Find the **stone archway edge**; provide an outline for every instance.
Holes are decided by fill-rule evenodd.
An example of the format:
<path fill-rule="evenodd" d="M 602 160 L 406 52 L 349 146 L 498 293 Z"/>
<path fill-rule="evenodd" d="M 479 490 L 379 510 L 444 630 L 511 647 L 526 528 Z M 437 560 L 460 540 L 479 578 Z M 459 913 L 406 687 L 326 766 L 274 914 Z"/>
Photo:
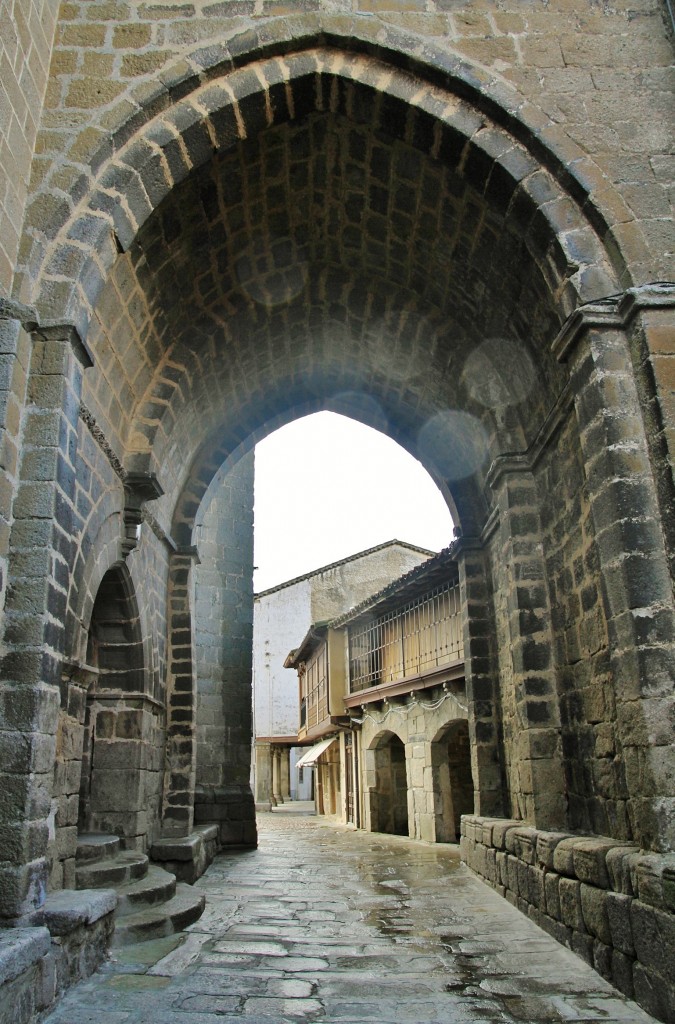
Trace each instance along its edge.
<path fill-rule="evenodd" d="M 593 259 L 584 258 L 588 240 L 578 253 L 579 228 L 589 224 L 603 245 L 611 224 L 589 197 L 612 189 L 606 176 L 563 132 L 510 85 L 461 59 L 435 50 L 414 37 L 388 30 L 386 44 L 370 37 L 357 19 L 300 17 L 272 22 L 194 52 L 153 84 L 140 85 L 106 115 L 111 134 L 96 130 L 96 145 L 82 163 L 70 166 L 91 181 L 76 209 L 65 202 L 56 203 L 52 217 L 32 227 L 35 247 L 30 265 L 42 267 L 42 289 L 36 304 L 51 315 L 70 315 L 84 330 L 100 285 L 120 248 L 128 248 L 140 225 L 176 184 L 223 146 L 208 125 L 209 114 L 229 100 L 233 107 L 239 101 L 227 77 L 239 74 L 240 89 L 269 97 L 269 88 L 290 83 L 288 64 L 294 62 L 296 75 L 330 73 L 352 80 L 357 66 L 364 84 L 372 84 L 373 75 L 413 108 L 441 121 L 450 101 L 472 105 L 460 113 L 460 130 L 489 160 L 498 161 L 517 183 L 528 179 L 533 201 L 547 210 L 554 234 L 570 236 L 575 262 L 597 264 L 600 246 L 595 241 Z M 68 276 L 62 273 L 62 247 L 79 249 L 80 299 L 75 302 Z M 592 278 L 582 290 L 581 301 L 616 290 L 617 281 L 605 272 Z M 572 232 L 554 201 L 564 194 L 580 208 Z M 611 247 L 619 275 L 626 271 L 615 239 Z M 235 117 L 233 143 L 249 132 Z M 615 219 L 623 223 L 633 218 L 626 207 Z M 544 169 L 555 179 L 562 193 L 550 188 Z M 509 132 L 510 141 L 494 129 Z M 268 78 L 261 72 L 266 60 Z"/>

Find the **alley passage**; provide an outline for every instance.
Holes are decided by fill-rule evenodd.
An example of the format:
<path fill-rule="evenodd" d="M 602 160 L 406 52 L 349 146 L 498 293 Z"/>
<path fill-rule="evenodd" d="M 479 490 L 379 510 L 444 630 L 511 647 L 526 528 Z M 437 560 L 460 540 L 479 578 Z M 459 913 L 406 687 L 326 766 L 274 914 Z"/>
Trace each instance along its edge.
<path fill-rule="evenodd" d="M 220 855 L 198 884 L 207 894 L 206 912 L 187 934 L 127 948 L 98 974 L 72 991 L 48 1018 L 48 1024 L 292 1024 L 339 1021 L 343 1024 L 440 1024 L 518 1022 L 549 1024 L 554 1021 L 647 1024 L 654 1019 L 617 993 L 571 952 L 565 950 L 461 866 L 456 847 L 425 844 L 398 837 L 351 831 L 321 819 L 274 812 L 259 816 L 260 849 Z"/>

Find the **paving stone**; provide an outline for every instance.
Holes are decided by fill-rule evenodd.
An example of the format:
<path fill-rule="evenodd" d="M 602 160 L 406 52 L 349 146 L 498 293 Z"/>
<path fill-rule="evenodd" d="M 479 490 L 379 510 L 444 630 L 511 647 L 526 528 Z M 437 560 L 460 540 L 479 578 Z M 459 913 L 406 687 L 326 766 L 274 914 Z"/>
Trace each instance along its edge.
<path fill-rule="evenodd" d="M 458 849 L 393 837 L 374 837 L 318 819 L 269 813 L 259 816 L 260 848 L 254 854 L 221 853 L 197 886 L 215 906 L 230 905 L 224 896 L 237 890 L 236 911 L 223 927 L 206 913 L 178 946 L 144 943 L 121 954 L 94 977 L 74 988 L 44 1024 L 324 1024 L 498 1024 L 548 1024 L 552 1021 L 603 1021 L 607 1024 L 650 1024 L 653 1019 L 479 880 L 459 860 Z M 313 919 L 327 911 L 339 917 L 338 935 L 322 935 L 327 922 Z M 289 900 L 288 889 L 302 875 L 303 900 Z M 259 920 L 261 907 L 275 924 Z"/>

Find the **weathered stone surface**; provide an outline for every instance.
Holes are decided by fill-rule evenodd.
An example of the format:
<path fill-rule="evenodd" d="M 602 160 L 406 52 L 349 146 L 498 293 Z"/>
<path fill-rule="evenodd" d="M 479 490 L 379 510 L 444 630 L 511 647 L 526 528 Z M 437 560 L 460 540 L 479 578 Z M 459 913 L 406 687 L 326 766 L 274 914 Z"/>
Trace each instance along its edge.
<path fill-rule="evenodd" d="M 458 705 L 470 739 L 476 820 L 467 825 L 462 847 L 471 863 L 536 918 L 542 893 L 531 842 L 513 833 L 536 829 L 536 865 L 557 875 L 567 898 L 579 882 L 672 915 L 675 905 L 671 868 L 649 859 L 674 849 L 672 681 L 674 677 L 673 306 L 671 226 L 670 31 L 655 0 L 589 6 L 586 0 L 557 0 L 525 8 L 518 0 L 472 0 L 470 11 L 444 0 L 345 3 L 338 1 L 148 3 L 24 0 L 9 4 L 2 24 L 0 130 L 0 623 L 2 642 L 0 797 L 0 919 L 14 924 L 40 913 L 47 889 L 73 883 L 76 828 L 116 831 L 131 852 L 213 821 L 221 844 L 255 845 L 255 813 L 248 787 L 250 750 L 251 489 L 235 487 L 230 471 L 272 427 L 319 408 L 339 408 L 390 433 L 430 468 L 456 517 L 466 679 Z M 415 713 L 400 699 L 381 730 L 406 713 L 411 815 L 416 836 L 446 840 L 424 749 L 444 723 Z M 577 932 L 578 947 L 607 973 L 607 952 Z M 637 845 L 646 859 L 615 854 L 592 835 Z M 639 971 L 635 991 L 650 1000 L 660 975 Z M 238 492 L 212 512 L 206 506 L 220 485 Z M 378 812 L 375 756 L 363 776 Z M 486 815 L 513 814 L 513 827 Z"/>
<path fill-rule="evenodd" d="M 51 942 L 48 930 L 42 927 L 31 928 L 4 929 L 0 931 L 0 985 L 17 977 L 49 953 Z"/>
<path fill-rule="evenodd" d="M 672 951 L 675 940 L 675 919 L 673 915 L 642 903 L 638 900 L 632 900 L 630 909 L 632 933 L 637 959 L 650 974 L 659 976 L 665 980 L 672 979 Z"/>
<path fill-rule="evenodd" d="M 563 923 L 577 933 L 586 933 L 586 927 L 583 914 L 581 900 L 581 883 L 576 880 L 561 877 L 559 884 L 559 893 L 561 912 Z"/>
<path fill-rule="evenodd" d="M 112 889 L 97 889 L 95 890 L 66 890 L 51 894 L 46 901 L 44 909 L 46 925 L 51 935 L 61 936 L 68 934 L 81 924 L 92 924 L 114 911 L 117 905 L 117 892 Z"/>
<path fill-rule="evenodd" d="M 449 844 L 433 845 L 398 836 L 377 836 L 333 826 L 320 818 L 274 811 L 259 816 L 259 848 L 241 855 L 234 851 L 222 852 L 197 885 L 208 894 L 210 906 L 182 944 L 173 949 L 160 941 L 138 950 L 120 951 L 91 984 L 74 989 L 46 1024 L 116 1013 L 186 1024 L 213 1024 L 220 1018 L 341 1021 L 347 1015 L 355 1021 L 402 1021 L 510 1018 L 515 1004 L 530 1024 L 549 1024 L 562 1005 L 567 1013 L 649 1024 L 649 1016 L 620 996 L 601 977 L 483 885 L 460 864 L 457 848 Z M 486 915 L 498 914 L 499 928 L 486 925 Z M 314 881 L 309 899 L 307 877 Z"/>
<path fill-rule="evenodd" d="M 617 950 L 631 958 L 635 956 L 635 951 L 632 934 L 631 917 L 631 897 L 618 893 L 608 892 L 606 898 L 606 908 L 612 944 Z"/>
<path fill-rule="evenodd" d="M 606 864 L 612 889 L 616 892 L 632 896 L 637 895 L 637 890 L 633 883 L 638 854 L 637 848 L 627 847 L 614 847 L 606 853 Z"/>
<path fill-rule="evenodd" d="M 594 886 L 581 883 L 580 892 L 583 918 L 587 931 L 608 946 L 612 940 L 607 911 L 605 890 L 599 889 Z M 606 969 L 603 976 L 608 976 Z"/>

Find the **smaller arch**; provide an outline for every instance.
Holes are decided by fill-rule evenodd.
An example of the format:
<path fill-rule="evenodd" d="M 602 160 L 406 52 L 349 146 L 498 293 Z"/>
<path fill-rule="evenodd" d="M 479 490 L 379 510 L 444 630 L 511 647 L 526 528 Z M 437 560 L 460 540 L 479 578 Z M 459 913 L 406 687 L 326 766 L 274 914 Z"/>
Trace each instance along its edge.
<path fill-rule="evenodd" d="M 438 842 L 458 842 L 460 835 L 461 815 L 474 813 L 474 788 L 471 767 L 471 755 L 468 720 L 462 718 L 451 722 L 438 730 L 431 743 L 432 771 L 436 836 Z"/>
<path fill-rule="evenodd" d="M 154 702 L 144 697 L 146 674 L 144 646 L 139 609 L 131 576 L 126 565 L 118 562 L 104 573 L 94 601 L 89 629 L 86 659 L 93 681 L 87 693 L 79 799 L 78 828 L 86 832 L 103 832 L 119 835 L 127 848 L 146 849 L 153 820 L 157 818 L 161 775 L 154 767 L 153 751 L 159 748 L 159 734 L 163 727 L 162 716 Z"/>
<path fill-rule="evenodd" d="M 404 742 L 395 732 L 386 730 L 376 736 L 369 747 L 374 762 L 375 784 L 369 791 L 370 809 L 370 826 L 372 831 L 409 836 L 408 787 L 409 789 L 406 750 Z"/>

